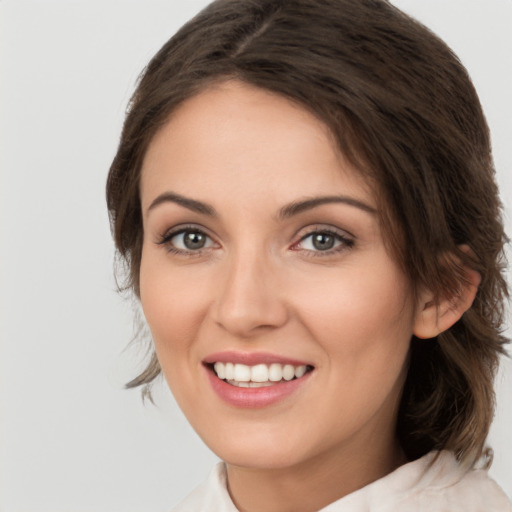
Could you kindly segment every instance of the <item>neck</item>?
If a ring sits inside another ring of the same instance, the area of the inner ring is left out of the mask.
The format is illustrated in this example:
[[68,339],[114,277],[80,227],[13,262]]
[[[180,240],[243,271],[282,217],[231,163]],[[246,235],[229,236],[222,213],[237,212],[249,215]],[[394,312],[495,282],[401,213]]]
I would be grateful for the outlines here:
[[243,468],[231,465],[227,465],[228,481],[228,489],[235,504],[240,512],[249,512],[265,510],[267,512],[314,512],[386,475],[407,461],[397,441],[394,437],[389,442],[376,449],[374,441],[358,443],[358,449],[352,447],[342,450],[330,451],[291,467],[267,469]]

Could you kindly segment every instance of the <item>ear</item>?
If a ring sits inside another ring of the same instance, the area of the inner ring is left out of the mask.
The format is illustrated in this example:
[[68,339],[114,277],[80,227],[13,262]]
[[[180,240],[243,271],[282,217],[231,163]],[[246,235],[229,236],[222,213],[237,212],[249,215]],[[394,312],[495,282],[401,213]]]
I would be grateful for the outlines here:
[[[417,337],[423,339],[433,338],[448,329],[458,321],[462,316],[471,306],[477,293],[478,287],[481,281],[481,275],[476,271],[464,266],[466,280],[461,284],[461,288],[456,296],[445,297],[437,304],[433,299],[433,294],[428,290],[423,291],[420,295],[416,316],[413,328],[413,334]],[[465,246],[461,246],[462,250],[470,250]]]

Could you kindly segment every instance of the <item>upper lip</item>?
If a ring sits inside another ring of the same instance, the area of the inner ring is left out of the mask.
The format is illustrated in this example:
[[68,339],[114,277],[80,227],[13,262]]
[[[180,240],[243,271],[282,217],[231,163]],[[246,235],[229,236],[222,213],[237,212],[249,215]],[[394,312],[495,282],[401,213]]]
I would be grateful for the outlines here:
[[288,357],[267,352],[251,352],[229,351],[223,351],[208,355],[202,362],[206,364],[212,364],[216,362],[243,364],[249,366],[253,366],[259,364],[265,364],[269,365],[275,363],[284,365],[289,364],[295,366],[299,366],[306,365],[313,366],[308,362]]

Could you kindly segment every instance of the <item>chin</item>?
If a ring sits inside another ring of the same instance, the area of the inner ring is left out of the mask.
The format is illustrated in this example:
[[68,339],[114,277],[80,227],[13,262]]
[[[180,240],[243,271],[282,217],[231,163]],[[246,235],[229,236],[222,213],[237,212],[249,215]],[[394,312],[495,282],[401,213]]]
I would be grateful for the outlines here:
[[276,447],[272,450],[263,451],[260,449],[255,450],[250,447],[239,447],[222,452],[217,452],[216,455],[229,465],[251,469],[260,470],[282,470],[300,464],[302,457],[296,453],[292,454],[284,452]]
[[217,456],[228,464],[240,467],[256,469],[282,469],[296,465],[308,458],[303,439],[300,443],[294,441],[290,436],[278,436],[269,434],[268,428],[249,435],[239,435],[231,431],[221,439],[203,439],[208,446]]

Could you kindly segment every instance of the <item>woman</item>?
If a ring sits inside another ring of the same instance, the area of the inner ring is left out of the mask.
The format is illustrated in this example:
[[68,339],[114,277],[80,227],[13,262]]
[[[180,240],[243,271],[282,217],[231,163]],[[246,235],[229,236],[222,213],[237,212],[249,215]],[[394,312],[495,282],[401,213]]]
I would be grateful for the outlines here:
[[182,410],[204,441],[223,460],[207,482],[174,510],[357,511],[439,510],[492,511],[512,510],[504,494],[478,465],[486,465],[484,445],[493,412],[493,377],[506,340],[501,333],[506,285],[502,271],[504,237],[486,123],[476,94],[464,67],[437,37],[385,1],[319,0],[222,0],[214,2],[184,27],[151,60],[133,97],[106,189],[116,246],[129,265],[128,285],[140,299],[156,348],[147,369],[128,386],[148,385],[162,371]]

